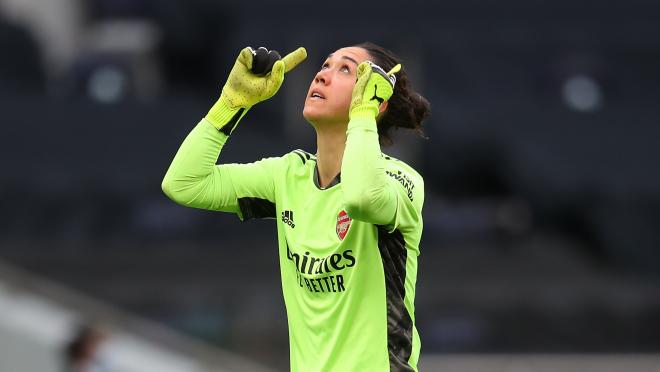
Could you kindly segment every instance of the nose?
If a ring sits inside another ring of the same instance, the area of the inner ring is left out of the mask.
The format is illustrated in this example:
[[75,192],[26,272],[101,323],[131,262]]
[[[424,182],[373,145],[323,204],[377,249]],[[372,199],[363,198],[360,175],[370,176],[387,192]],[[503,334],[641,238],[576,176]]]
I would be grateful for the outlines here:
[[328,69],[321,69],[316,75],[314,79],[315,83],[320,83],[324,85],[328,84],[330,80],[330,76],[328,73]]

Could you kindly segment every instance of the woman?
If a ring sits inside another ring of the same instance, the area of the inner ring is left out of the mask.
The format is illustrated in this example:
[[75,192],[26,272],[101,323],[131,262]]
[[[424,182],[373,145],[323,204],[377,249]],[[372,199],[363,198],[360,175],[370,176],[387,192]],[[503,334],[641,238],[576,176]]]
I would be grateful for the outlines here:
[[421,342],[414,324],[414,293],[422,225],[423,179],[415,170],[403,162],[381,153],[380,143],[391,143],[391,131],[402,126],[421,132],[421,123],[430,111],[428,102],[412,90],[406,74],[392,53],[370,42],[340,49],[329,55],[312,81],[306,98],[303,115],[317,132],[317,151],[315,155],[297,149],[281,157],[269,158],[248,164],[215,164],[221,149],[238,122],[253,105],[274,95],[283,82],[284,75],[307,57],[303,47],[282,58],[274,52],[246,48],[241,52],[215,105],[184,141],[163,180],[162,189],[174,201],[187,206],[235,213],[243,220],[254,218],[277,218],[281,278],[288,319],[291,371],[416,371]]

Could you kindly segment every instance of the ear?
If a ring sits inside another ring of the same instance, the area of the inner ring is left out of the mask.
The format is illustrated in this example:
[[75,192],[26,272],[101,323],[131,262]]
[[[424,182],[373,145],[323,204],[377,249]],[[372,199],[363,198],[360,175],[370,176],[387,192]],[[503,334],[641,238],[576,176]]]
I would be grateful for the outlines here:
[[384,101],[380,104],[379,109],[378,118],[380,118],[387,109],[388,105],[388,101]]

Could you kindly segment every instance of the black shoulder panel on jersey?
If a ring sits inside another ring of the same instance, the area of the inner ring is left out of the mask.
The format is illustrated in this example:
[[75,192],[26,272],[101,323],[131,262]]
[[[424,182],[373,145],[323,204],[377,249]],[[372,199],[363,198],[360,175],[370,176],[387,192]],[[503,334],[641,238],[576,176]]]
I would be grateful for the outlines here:
[[293,152],[300,157],[303,163],[304,164],[305,164],[307,160],[311,160],[316,161],[316,157],[313,155],[305,151],[300,149],[297,149],[292,151]]
[[243,198],[238,198],[238,204],[242,213],[244,221],[252,219],[263,218],[276,218],[276,209],[274,203],[266,199],[247,197]]
[[300,151],[296,150],[294,150],[293,153],[294,153],[300,157],[303,164],[305,164],[306,160],[306,158]]
[[415,371],[408,363],[412,352],[413,324],[412,319],[404,303],[407,253],[403,236],[399,229],[389,234],[384,226],[378,226],[378,245],[384,269],[386,292],[388,347],[390,371],[404,372]]

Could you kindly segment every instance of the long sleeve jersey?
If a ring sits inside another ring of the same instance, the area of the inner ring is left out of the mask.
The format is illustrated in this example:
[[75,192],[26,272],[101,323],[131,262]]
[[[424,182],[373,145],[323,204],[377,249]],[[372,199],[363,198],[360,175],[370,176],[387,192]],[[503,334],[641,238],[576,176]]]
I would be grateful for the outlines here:
[[375,120],[353,119],[348,126],[346,146],[339,175],[325,188],[320,187],[315,156],[302,150],[294,150],[280,157],[267,158],[248,164],[215,164],[228,137],[203,118],[182,143],[163,181],[163,190],[171,199],[185,206],[235,213],[242,220],[257,218],[275,218],[277,225],[281,279],[288,321],[291,371],[299,372],[328,371],[416,371],[421,343],[415,325],[414,302],[420,239],[422,231],[423,179],[415,170],[403,162],[380,152]]

